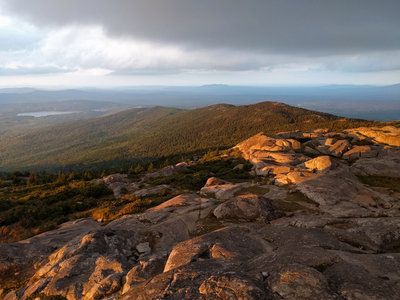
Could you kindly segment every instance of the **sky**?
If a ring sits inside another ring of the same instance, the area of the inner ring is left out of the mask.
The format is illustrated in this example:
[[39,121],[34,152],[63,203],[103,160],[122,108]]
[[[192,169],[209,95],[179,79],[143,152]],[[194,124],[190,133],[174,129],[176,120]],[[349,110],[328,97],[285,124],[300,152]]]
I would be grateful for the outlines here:
[[400,83],[400,0],[390,0],[195,0],[34,0],[0,0],[0,87],[32,86],[37,87],[107,87],[149,85],[191,85],[214,84],[283,86],[288,85],[360,84],[387,85]]

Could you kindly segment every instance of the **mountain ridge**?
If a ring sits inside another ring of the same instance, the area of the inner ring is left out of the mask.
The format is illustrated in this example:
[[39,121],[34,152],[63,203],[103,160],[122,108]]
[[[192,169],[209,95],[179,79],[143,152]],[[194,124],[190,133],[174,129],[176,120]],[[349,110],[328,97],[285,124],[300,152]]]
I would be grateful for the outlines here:
[[120,159],[151,158],[180,154],[213,148],[229,147],[242,140],[261,131],[272,133],[297,129],[308,130],[322,127],[342,129],[377,123],[369,121],[343,118],[328,114],[290,106],[282,103],[265,101],[257,104],[236,106],[228,104],[219,104],[192,110],[185,110],[158,106],[149,108],[136,108],[97,118],[77,121],[45,127],[22,133],[0,136],[0,165],[4,169],[40,166],[45,164],[62,166],[81,163],[97,163],[105,161]]

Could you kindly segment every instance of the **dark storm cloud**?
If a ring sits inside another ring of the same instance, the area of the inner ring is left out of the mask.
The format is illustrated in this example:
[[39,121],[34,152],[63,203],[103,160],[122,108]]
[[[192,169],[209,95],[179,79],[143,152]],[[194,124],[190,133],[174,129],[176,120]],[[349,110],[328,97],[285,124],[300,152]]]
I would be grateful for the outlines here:
[[241,0],[76,0],[38,0],[34,1],[18,0],[3,1],[1,1],[9,13],[19,16],[37,25],[52,26],[60,26],[70,24],[101,24],[110,35],[127,36],[146,40],[179,45],[189,48],[201,48],[205,49],[220,48],[306,56],[315,56],[353,54],[376,51],[400,50],[400,0],[394,0]]

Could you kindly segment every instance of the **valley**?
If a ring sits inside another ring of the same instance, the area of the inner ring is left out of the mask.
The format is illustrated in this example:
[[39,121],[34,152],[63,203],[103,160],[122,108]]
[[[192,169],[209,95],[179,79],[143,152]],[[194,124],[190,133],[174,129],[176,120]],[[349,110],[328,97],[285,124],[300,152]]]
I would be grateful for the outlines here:
[[33,129],[70,121],[86,119],[97,117],[127,109],[127,107],[117,103],[97,101],[73,100],[57,100],[59,101],[34,103],[26,102],[17,103],[19,101],[1,103],[0,114],[0,136],[10,133],[21,132]]

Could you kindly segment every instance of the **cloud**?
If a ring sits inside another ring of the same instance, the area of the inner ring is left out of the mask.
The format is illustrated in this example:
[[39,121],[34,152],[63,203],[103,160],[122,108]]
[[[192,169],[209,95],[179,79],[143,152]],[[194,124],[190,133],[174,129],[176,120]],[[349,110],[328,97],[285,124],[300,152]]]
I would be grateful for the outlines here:
[[32,67],[24,67],[8,68],[4,68],[0,67],[0,76],[6,76],[25,75],[33,75],[50,74],[61,73],[72,72],[73,70],[60,69],[60,68],[52,66],[36,66]]
[[43,73],[46,69],[61,72],[68,72],[80,70],[102,69],[105,73],[112,73],[120,75],[149,75],[157,73],[168,74],[191,70],[214,71],[243,71],[269,67],[286,60],[285,58],[257,53],[219,49],[213,50],[190,50],[175,46],[148,42],[120,37],[110,37],[105,34],[101,26],[70,26],[49,31],[36,43],[35,48],[11,51],[0,51],[0,67],[4,66],[2,74],[22,74],[24,70],[34,72],[34,66],[38,68],[38,73]]
[[[367,82],[394,82],[400,68],[400,19],[398,15],[400,0],[373,1],[369,0],[304,0],[300,1],[278,0],[254,0],[250,1],[234,0],[69,0],[37,0],[33,1],[13,0],[0,0],[0,75],[4,83],[6,75],[15,78],[21,75],[37,76],[47,74],[46,81],[67,78],[107,77],[104,81],[110,80],[128,82],[128,77],[148,82],[153,78],[155,84],[160,83],[162,77],[178,83],[201,79],[207,83],[222,82],[282,82],[337,82],[338,77],[344,82],[365,77]],[[360,73],[369,73],[362,77]]]
[[114,36],[126,36],[155,43],[171,44],[192,49],[230,49],[307,56],[322,56],[373,51],[384,51],[400,49],[400,19],[398,15],[400,8],[400,0],[334,0],[304,0],[300,1],[278,0],[254,0],[250,1],[234,0],[115,0],[111,1],[107,0],[39,0],[33,1],[19,0],[7,1],[3,0],[3,6],[8,12],[21,17],[39,26],[63,26],[72,24],[97,25],[103,26],[107,33]]
[[0,15],[0,51],[13,51],[29,49],[33,49],[43,36],[38,32],[34,26],[29,25],[25,23],[16,22],[9,18],[4,17]]
[[320,66],[315,69],[315,71],[322,70],[348,72],[358,73],[365,72],[378,72],[400,70],[400,50],[396,51],[386,51],[366,53],[357,55],[340,57],[332,57],[326,58]]

